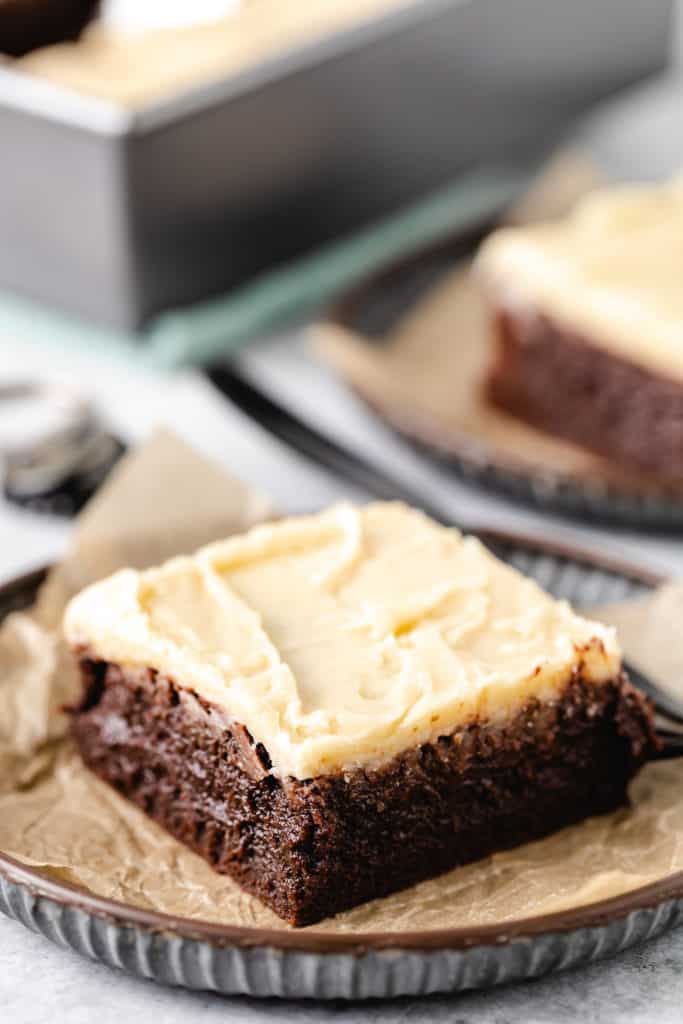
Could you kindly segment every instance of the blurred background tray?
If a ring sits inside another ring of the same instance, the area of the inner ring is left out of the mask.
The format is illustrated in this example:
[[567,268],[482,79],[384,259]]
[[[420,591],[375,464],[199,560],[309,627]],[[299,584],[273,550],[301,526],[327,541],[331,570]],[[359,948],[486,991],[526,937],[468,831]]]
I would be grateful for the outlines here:
[[278,56],[244,72],[132,113],[29,77],[7,65],[0,68],[0,220],[7,243],[0,248],[0,286],[117,330],[135,331],[157,313],[233,289],[259,273],[400,208],[503,152],[531,154],[545,149],[570,120],[596,100],[663,67],[668,60],[671,0],[577,0],[570,4],[549,4],[544,0],[397,0],[396,10],[327,39]]

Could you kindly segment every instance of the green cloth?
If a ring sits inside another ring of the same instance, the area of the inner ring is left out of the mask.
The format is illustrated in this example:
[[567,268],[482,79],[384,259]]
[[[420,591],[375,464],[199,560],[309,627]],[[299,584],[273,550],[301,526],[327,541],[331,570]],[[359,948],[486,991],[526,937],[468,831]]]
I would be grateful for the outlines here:
[[151,321],[145,329],[135,334],[116,332],[7,293],[0,293],[0,335],[59,345],[80,345],[131,358],[159,367],[203,364],[252,340],[309,316],[345,289],[402,256],[406,256],[453,233],[464,231],[498,212],[520,192],[528,180],[528,174],[517,168],[500,167],[477,171],[462,177],[449,187],[353,235],[334,242],[290,264],[276,268],[224,296],[163,313]]

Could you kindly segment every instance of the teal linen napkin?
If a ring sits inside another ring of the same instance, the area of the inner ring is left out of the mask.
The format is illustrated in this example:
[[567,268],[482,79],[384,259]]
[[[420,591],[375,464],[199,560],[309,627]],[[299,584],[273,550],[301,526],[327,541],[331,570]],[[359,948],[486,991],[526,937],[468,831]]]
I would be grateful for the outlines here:
[[77,345],[161,367],[204,364],[225,353],[234,351],[251,340],[308,317],[352,284],[393,262],[449,235],[469,229],[502,210],[519,195],[529,180],[529,170],[503,166],[472,172],[441,191],[354,234],[326,245],[301,259],[268,272],[224,296],[166,312],[153,319],[145,329],[135,334],[118,333],[7,293],[0,293],[0,336],[21,338],[58,346]]

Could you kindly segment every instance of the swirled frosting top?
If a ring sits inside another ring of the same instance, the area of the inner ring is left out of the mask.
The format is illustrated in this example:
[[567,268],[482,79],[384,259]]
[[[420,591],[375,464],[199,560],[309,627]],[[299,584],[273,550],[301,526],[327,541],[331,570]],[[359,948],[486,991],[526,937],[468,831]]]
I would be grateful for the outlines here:
[[144,572],[123,570],[81,592],[68,606],[64,626],[70,644],[96,658],[130,667],[151,667],[221,708],[227,719],[244,724],[256,742],[264,743],[277,775],[306,778],[363,765],[375,765],[411,747],[449,733],[470,719],[502,720],[532,696],[551,698],[565,686],[572,668],[581,661],[585,678],[598,685],[618,673],[621,658],[613,630],[583,619],[487,551],[478,540],[439,526],[421,513],[400,504],[382,503],[360,508],[340,504],[320,514],[267,525]]
[[615,187],[598,191],[583,199],[566,220],[522,228],[505,228],[493,233],[482,247],[477,264],[484,284],[489,286],[494,300],[523,310],[526,306],[546,314],[559,325],[620,356],[661,374],[683,379],[683,292],[680,269],[683,265],[683,176],[665,184]]

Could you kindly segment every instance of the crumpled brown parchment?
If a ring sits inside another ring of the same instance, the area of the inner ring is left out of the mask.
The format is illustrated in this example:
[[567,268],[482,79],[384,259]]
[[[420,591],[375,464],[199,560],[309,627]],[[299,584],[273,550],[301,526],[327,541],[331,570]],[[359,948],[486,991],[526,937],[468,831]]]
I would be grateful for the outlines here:
[[[124,564],[147,565],[241,529],[272,514],[270,504],[165,432],[123,462],[83,516],[67,559],[51,575],[32,610],[9,615],[0,630],[0,850],[54,878],[80,885],[99,895],[178,916],[229,924],[287,927],[266,908],[209,867],[84,768],[65,733],[65,718],[59,707],[75,693],[75,671],[59,637],[59,619],[66,599],[84,584]],[[319,924],[311,930],[330,932],[398,931],[491,924],[577,906],[634,889],[683,868],[683,762],[675,761],[648,766],[632,786],[632,807],[560,832],[549,838],[457,870]],[[633,609],[611,609],[605,617],[626,615],[624,642],[642,667],[665,674],[670,686],[683,678],[683,657],[676,658],[666,637],[677,627],[671,613],[683,603],[683,588],[673,587]]]

